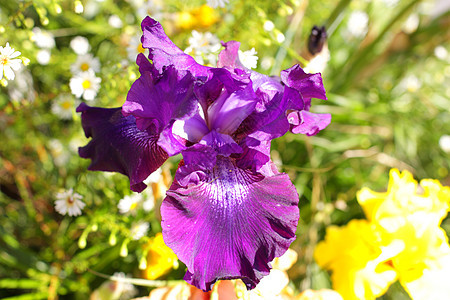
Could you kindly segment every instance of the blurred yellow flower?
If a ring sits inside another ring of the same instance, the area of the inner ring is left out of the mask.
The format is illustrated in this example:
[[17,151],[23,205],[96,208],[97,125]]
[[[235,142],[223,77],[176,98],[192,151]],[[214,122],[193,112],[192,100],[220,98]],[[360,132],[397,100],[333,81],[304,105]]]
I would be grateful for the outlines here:
[[147,266],[143,273],[143,277],[150,280],[154,280],[167,273],[173,268],[178,267],[178,259],[171,249],[164,244],[162,233],[158,233],[146,244],[145,249],[148,249],[147,260]]
[[342,227],[332,226],[327,228],[325,240],[319,243],[316,248],[314,254],[315,259],[319,266],[332,271],[332,275],[333,289],[339,293],[345,300],[358,299],[373,299],[385,293],[390,285],[397,279],[397,272],[387,262],[399,252],[403,248],[401,244],[393,243],[387,247],[383,247],[381,234],[374,225],[365,220],[352,220],[347,225]]
[[216,23],[219,19],[218,13],[214,9],[207,5],[203,5],[199,7],[189,11],[184,11],[177,13],[176,18],[176,27],[182,30],[203,29],[207,28]]
[[450,198],[450,188],[442,186],[437,180],[427,179],[422,180],[419,187],[410,172],[404,170],[401,174],[397,169],[390,170],[390,178],[387,192],[381,193],[374,192],[367,188],[364,188],[357,193],[357,198],[359,203],[362,207],[369,221],[377,223],[389,230],[393,230],[390,223],[384,224],[384,218],[400,216],[409,216],[415,213],[425,213],[433,217],[439,225],[449,210]]
[[368,220],[353,220],[343,227],[330,226],[327,230],[325,240],[317,245],[315,258],[319,266],[332,271],[333,288],[341,294],[344,299],[374,299],[386,292],[390,284],[397,279],[414,300],[421,299],[446,299],[450,293],[450,286],[443,282],[443,278],[450,278],[450,248],[447,235],[440,224],[449,211],[450,195],[450,188],[442,186],[437,180],[425,179],[418,184],[410,172],[393,169],[390,173],[390,178],[387,193],[378,193],[365,187],[357,193],[357,198],[365,213]]

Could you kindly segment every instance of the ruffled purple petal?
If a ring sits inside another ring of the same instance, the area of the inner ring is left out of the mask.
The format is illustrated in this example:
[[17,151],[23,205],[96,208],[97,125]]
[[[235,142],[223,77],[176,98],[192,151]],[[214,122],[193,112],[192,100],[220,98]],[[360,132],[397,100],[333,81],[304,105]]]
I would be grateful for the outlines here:
[[161,138],[157,143],[164,148],[169,155],[173,155],[178,153],[185,148],[182,140],[178,137],[173,136],[172,131],[172,125],[177,120],[185,120],[195,114],[198,109],[198,103],[193,92],[194,86],[194,79],[190,73],[186,71],[178,71],[172,66],[165,68],[161,74],[153,72],[152,65],[148,65],[143,59],[140,65],[143,71],[141,77],[134,82],[127,96],[127,99],[122,108],[124,116],[133,115],[136,119],[137,127],[142,130],[150,130],[156,134],[161,134]]
[[[165,242],[186,265],[188,269],[185,278],[187,282],[205,291],[211,290],[212,286],[217,280],[239,278],[243,280],[248,289],[254,288],[264,275],[269,273],[271,260],[285,252],[294,239],[299,216],[298,201],[298,194],[286,174],[278,174],[268,177],[238,168],[233,159],[218,156],[215,167],[199,171],[202,176],[196,176],[194,181],[185,181],[181,184],[178,176],[169,190],[161,208],[163,234]],[[180,166],[180,170],[189,167],[192,172],[201,168],[194,165]]]
[[174,44],[165,33],[160,23],[149,17],[147,17],[142,21],[141,26],[143,33],[141,40],[143,47],[149,49],[149,58],[160,72],[162,72],[163,68],[172,64],[178,70],[189,70],[195,77],[208,77],[208,67],[198,64],[193,58],[185,53]]
[[330,124],[331,120],[331,114],[317,114],[306,111],[293,111],[288,114],[288,118],[290,125],[290,131],[295,134],[299,133],[304,134],[311,136],[317,134],[321,130],[325,128]]
[[146,186],[143,182],[147,177],[161,166],[168,157],[167,153],[160,147],[156,143],[158,135],[146,131],[142,131],[137,128],[134,116],[123,117],[121,108],[114,108],[110,109],[91,107],[83,103],[77,108],[77,112],[81,112],[82,124],[86,137],[92,137],[92,140],[85,146],[79,148],[79,155],[84,158],[88,158],[92,160],[88,170],[109,171],[118,172],[128,176],[130,180],[131,189],[137,192],[141,192]]
[[320,99],[327,100],[325,89],[323,85],[322,78],[320,73],[310,74],[304,72],[302,68],[298,65],[294,65],[294,66],[288,69],[281,72],[281,78],[283,83],[287,86],[299,91],[303,98],[316,98]]

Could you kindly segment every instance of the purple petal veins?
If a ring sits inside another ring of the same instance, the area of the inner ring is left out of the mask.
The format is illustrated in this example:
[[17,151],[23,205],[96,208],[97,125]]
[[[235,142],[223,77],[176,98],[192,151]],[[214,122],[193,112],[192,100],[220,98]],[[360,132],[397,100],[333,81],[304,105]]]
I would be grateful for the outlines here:
[[299,216],[297,192],[286,174],[278,174],[268,177],[237,167],[234,159],[218,156],[214,167],[207,169],[190,165],[181,166],[178,172],[190,175],[186,170],[203,174],[191,180],[175,180],[161,206],[163,234],[166,243],[187,266],[188,270],[185,276],[186,281],[206,291],[210,290],[215,281],[222,279],[241,278],[249,289],[254,288],[263,276],[268,274],[270,269],[270,261],[284,253],[295,238],[295,233]]

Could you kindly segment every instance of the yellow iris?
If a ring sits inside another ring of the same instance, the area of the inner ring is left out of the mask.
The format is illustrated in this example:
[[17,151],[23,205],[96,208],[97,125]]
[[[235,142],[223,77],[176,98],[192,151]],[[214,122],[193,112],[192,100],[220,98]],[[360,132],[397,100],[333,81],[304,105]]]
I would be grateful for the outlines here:
[[397,278],[413,299],[445,299],[441,295],[450,294],[450,285],[443,283],[442,278],[450,278],[450,249],[447,236],[440,224],[449,211],[450,195],[450,188],[442,186],[437,180],[425,179],[418,184],[410,172],[393,169],[390,173],[390,178],[387,192],[375,192],[367,188],[361,189],[357,194],[358,201],[367,216],[367,220],[353,220],[343,227],[332,226],[327,229],[325,240],[318,244],[315,251],[315,258],[319,266],[332,271],[333,288],[341,294],[344,299],[373,299],[385,293],[390,284]]
[[147,266],[143,273],[143,277],[150,280],[154,280],[167,273],[173,268],[176,268],[178,265],[178,258],[170,248],[166,246],[163,240],[163,237],[161,233],[157,233],[147,244],[147,245],[144,247],[148,249],[147,262]]

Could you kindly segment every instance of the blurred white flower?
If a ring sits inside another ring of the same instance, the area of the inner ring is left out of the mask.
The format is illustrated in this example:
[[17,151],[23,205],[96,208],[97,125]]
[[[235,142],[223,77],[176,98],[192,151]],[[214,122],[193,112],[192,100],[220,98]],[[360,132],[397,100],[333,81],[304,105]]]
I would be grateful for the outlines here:
[[228,0],[207,0],[207,5],[213,8],[221,7],[225,7],[225,5],[230,1]]
[[141,38],[141,34],[133,36],[130,40],[127,48],[126,48],[129,60],[133,62],[135,62],[138,54],[141,53],[145,54],[147,57],[148,53],[148,49],[146,49],[142,47]]
[[111,27],[116,28],[122,28],[123,24],[123,23],[119,16],[115,15],[111,15],[108,20],[108,23]]
[[320,73],[324,71],[330,59],[330,53],[328,47],[324,47],[321,52],[312,58],[307,65],[302,69],[307,73]]
[[450,153],[450,135],[443,135],[440,137],[439,144],[439,145],[444,152],[449,153]]
[[139,203],[143,200],[141,194],[135,193],[135,194],[123,196],[125,197],[121,199],[118,204],[118,208],[120,213],[123,214],[131,213],[132,215],[136,215]]
[[22,64],[22,63],[21,59],[17,59],[16,56],[17,57],[22,53],[18,51],[15,51],[15,49],[10,47],[9,43],[7,42],[5,47],[1,46],[0,47],[0,79],[2,79],[4,74],[6,79],[11,80],[15,79],[15,74],[13,70],[18,71]]
[[448,50],[444,47],[440,45],[434,49],[434,53],[436,57],[444,61],[448,59]]
[[402,79],[402,80],[399,85],[402,89],[407,91],[408,92],[415,92],[420,88],[422,84],[419,78],[418,78],[414,75],[409,75]]
[[382,0],[383,3],[388,7],[395,7],[399,2],[399,0]]
[[369,17],[368,17],[367,13],[366,13],[362,11],[353,11],[350,16],[347,25],[347,29],[351,36],[355,37],[360,38],[366,35],[368,28]]
[[73,38],[70,43],[70,47],[73,49],[76,54],[81,55],[87,54],[87,53],[90,49],[90,45],[88,39],[82,36],[78,36],[74,38]]
[[55,203],[55,208],[57,212],[63,215],[67,214],[70,216],[77,216],[82,214],[82,210],[85,206],[85,203],[80,200],[84,197],[76,193],[74,193],[72,187],[71,189],[58,193],[56,196],[57,199]]
[[272,21],[268,20],[266,21],[265,21],[263,26],[264,30],[268,32],[272,31],[275,27],[274,23]]
[[261,66],[263,70],[269,70],[272,66],[274,63],[274,59],[273,57],[265,56],[267,57],[263,57],[261,62]]
[[100,70],[100,64],[99,59],[88,53],[89,54],[79,55],[77,59],[74,64],[71,65],[71,70],[72,74],[78,74],[78,73],[87,71],[91,69],[95,72],[99,72]]
[[184,52],[194,57],[198,64],[206,64],[205,60],[208,60],[208,63],[215,66],[216,64],[216,55],[211,55],[219,51],[221,47],[220,40],[213,34],[209,32],[201,33],[193,29],[192,35],[189,39],[189,46]]
[[50,49],[54,48],[55,46],[55,42],[53,34],[49,32],[38,27],[36,27],[32,29],[32,33],[31,39],[39,48]]
[[283,33],[279,32],[276,36],[277,42],[279,43],[283,43],[285,41],[285,37]]
[[403,31],[408,34],[410,34],[416,31],[419,25],[420,20],[418,14],[415,13],[410,15],[403,25]]
[[71,155],[63,145],[58,139],[53,139],[49,140],[48,145],[49,149],[54,161],[55,165],[61,167],[66,165],[69,160]]
[[145,212],[149,212],[153,209],[154,209],[155,204],[155,200],[153,194],[153,192],[148,192],[150,193],[146,193],[146,199],[142,204],[143,209]]
[[145,18],[146,16],[150,16],[154,19],[160,22],[163,18],[163,1],[159,0],[151,0],[147,1],[141,0],[132,0],[131,3],[136,7],[137,11],[137,16],[141,19]]
[[12,101],[20,101],[24,99],[30,101],[34,101],[36,94],[33,85],[33,77],[30,71],[26,68],[20,68],[16,73],[16,80],[12,81],[8,85],[8,92],[9,96]]
[[55,98],[52,103],[51,109],[53,114],[57,115],[60,119],[68,120],[72,119],[73,113],[76,107],[78,101],[76,101],[72,95],[65,93],[64,93]]
[[46,49],[42,49],[38,51],[36,55],[36,60],[39,64],[43,65],[47,65],[50,61],[51,57],[51,54],[50,50]]
[[253,47],[251,50],[243,51],[239,50],[238,53],[239,59],[240,61],[245,67],[249,69],[253,69],[257,67],[258,56],[256,55],[257,53],[255,49]]
[[130,299],[136,295],[138,291],[133,284],[120,280],[127,278],[123,272],[117,272],[112,275],[118,280],[109,280],[105,282],[90,295],[90,300],[126,300]]
[[148,176],[143,182],[147,185],[151,184],[152,183],[158,183],[160,181],[162,174],[162,168],[160,167]]
[[140,222],[135,224],[134,224],[131,229],[131,238],[134,240],[138,240],[145,236],[150,226],[148,222]]
[[94,72],[91,68],[87,71],[83,72],[77,74],[71,78],[70,83],[71,92],[78,98],[83,97],[84,100],[90,101],[94,99],[100,87],[101,78],[96,77]]

